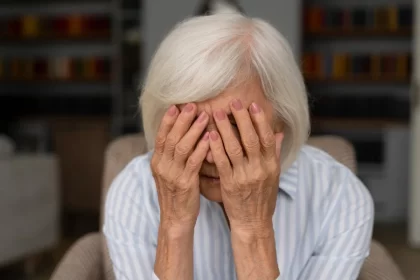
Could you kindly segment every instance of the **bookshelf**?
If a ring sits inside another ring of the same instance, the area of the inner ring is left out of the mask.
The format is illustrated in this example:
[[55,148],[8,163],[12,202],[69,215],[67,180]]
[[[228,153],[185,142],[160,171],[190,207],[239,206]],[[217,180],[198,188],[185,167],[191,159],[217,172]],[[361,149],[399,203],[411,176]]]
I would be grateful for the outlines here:
[[[113,137],[124,134],[127,126],[129,130],[135,130],[140,122],[136,117],[138,115],[137,108],[133,108],[137,103],[136,99],[140,64],[141,40],[140,31],[141,1],[133,0],[43,1],[37,3],[21,1],[7,1],[0,4],[0,68],[0,99],[4,101],[2,106],[7,107],[6,101],[21,99],[22,103],[28,102],[34,98],[52,98],[57,99],[80,98],[90,99],[91,97],[102,98],[104,102],[98,102],[102,106],[100,115],[109,116],[111,121],[111,133]],[[70,112],[70,108],[62,108],[63,112]],[[74,110],[76,115],[79,110]],[[97,112],[96,108],[91,110]]]
[[[335,86],[339,88],[347,87],[346,95],[354,95],[359,99],[360,105],[372,96],[372,92],[379,92],[375,87],[389,85],[401,87],[407,102],[398,105],[405,106],[405,110],[409,111],[409,97],[408,90],[411,78],[412,68],[411,42],[413,18],[411,4],[407,2],[385,1],[378,1],[367,4],[356,3],[351,5],[342,1],[334,2],[326,0],[305,1],[305,6],[303,10],[303,39],[302,70],[308,90],[314,99],[313,106],[326,107],[336,106],[337,102],[329,104],[332,94],[337,99],[344,95],[340,92],[334,94],[327,88]],[[378,119],[383,118],[392,120],[392,116],[372,115],[371,118]],[[393,50],[392,45],[398,41],[399,47]],[[405,120],[398,119],[399,124],[404,121],[408,124],[408,114]],[[315,113],[314,118],[321,117],[316,115],[318,110],[314,109]],[[355,116],[357,110],[359,106],[355,106]],[[352,87],[357,88],[352,93]],[[346,118],[353,118],[349,114]],[[343,116],[338,117],[341,121]],[[395,93],[390,96],[399,95]]]
[[60,157],[62,202],[64,210],[94,213],[99,209],[101,183],[104,151],[110,140],[138,127],[137,120],[131,119],[136,113],[140,52],[141,48],[140,25],[141,6],[139,0],[94,0],[80,1],[58,0],[30,1],[17,0],[0,2],[0,133],[9,134],[12,138],[21,132],[20,127],[42,126],[45,137],[49,139],[48,152],[54,152]]
[[404,189],[397,190],[395,182],[405,182],[408,177],[406,165],[409,155],[407,150],[410,120],[410,87],[413,69],[412,45],[413,29],[412,1],[402,0],[374,0],[370,2],[336,0],[307,0],[303,9],[303,26],[302,30],[303,42],[301,66],[310,99],[313,134],[332,134],[342,136],[354,144],[359,168],[359,175],[371,192],[375,202],[376,222],[399,222],[407,220],[406,212],[407,198],[403,195],[408,190]]
[[336,40],[340,39],[359,38],[363,38],[368,37],[373,38],[377,38],[379,39],[385,37],[385,38],[389,37],[400,38],[409,38],[412,34],[411,28],[403,28],[396,30],[385,30],[363,29],[353,29],[345,30],[347,29],[341,30],[332,29],[324,28],[326,29],[315,31],[306,31],[304,36],[313,39],[323,39],[332,38]]
[[325,117],[316,117],[312,119],[313,123],[313,128],[320,129],[326,128],[327,129],[382,129],[392,127],[401,127],[406,128],[407,122],[403,120],[390,119],[378,118],[345,118],[339,119],[341,118]]
[[387,4],[373,4],[375,5],[357,4],[354,6],[346,6],[330,5],[330,3],[307,5],[304,12],[304,25],[306,31],[314,34],[326,31],[333,31],[338,32],[342,31],[347,32],[357,31],[385,33],[398,33],[401,31],[411,31],[413,20],[412,5],[408,4],[400,4],[395,1],[388,1]]

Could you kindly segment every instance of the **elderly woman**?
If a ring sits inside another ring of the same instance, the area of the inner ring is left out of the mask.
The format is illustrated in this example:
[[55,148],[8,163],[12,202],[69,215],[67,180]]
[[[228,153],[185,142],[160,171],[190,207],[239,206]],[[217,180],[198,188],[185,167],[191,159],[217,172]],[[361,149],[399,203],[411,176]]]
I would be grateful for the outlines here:
[[265,21],[247,17],[238,13],[229,12],[191,18],[177,25],[162,42],[151,63],[142,94],[141,103],[145,135],[151,152],[134,159],[115,179],[107,196],[104,230],[117,279],[268,279],[303,280],[316,279],[341,280],[356,279],[363,263],[369,252],[373,221],[373,204],[369,192],[352,172],[323,152],[305,145],[310,127],[307,97],[302,77],[288,44],[281,34]]

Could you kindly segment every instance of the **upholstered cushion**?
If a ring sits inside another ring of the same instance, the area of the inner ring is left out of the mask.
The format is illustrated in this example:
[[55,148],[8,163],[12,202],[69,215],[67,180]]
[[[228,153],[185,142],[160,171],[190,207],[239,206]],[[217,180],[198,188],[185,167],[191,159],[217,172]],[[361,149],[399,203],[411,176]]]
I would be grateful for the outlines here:
[[52,275],[51,280],[102,280],[102,258],[101,243],[104,238],[100,232],[86,235],[71,246]]

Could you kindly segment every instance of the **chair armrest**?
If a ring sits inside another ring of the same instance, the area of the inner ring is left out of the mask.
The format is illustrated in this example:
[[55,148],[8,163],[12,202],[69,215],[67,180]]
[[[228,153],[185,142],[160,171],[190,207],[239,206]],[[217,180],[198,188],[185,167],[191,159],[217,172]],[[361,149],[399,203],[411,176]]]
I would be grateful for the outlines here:
[[102,237],[101,233],[91,233],[78,240],[68,251],[57,266],[52,275],[51,280],[101,280],[102,272],[102,252],[101,243]]
[[371,250],[370,255],[365,262],[358,280],[403,280],[405,279],[398,267],[386,249],[378,241],[372,240],[371,246]]

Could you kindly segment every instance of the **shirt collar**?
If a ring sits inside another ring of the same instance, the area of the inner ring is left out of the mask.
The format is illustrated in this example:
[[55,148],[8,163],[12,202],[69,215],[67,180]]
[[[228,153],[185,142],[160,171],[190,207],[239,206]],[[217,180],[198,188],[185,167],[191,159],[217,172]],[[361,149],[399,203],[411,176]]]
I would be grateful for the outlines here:
[[296,160],[285,172],[281,173],[279,183],[279,190],[282,191],[287,194],[290,198],[295,199],[297,191],[298,181],[298,161]]

